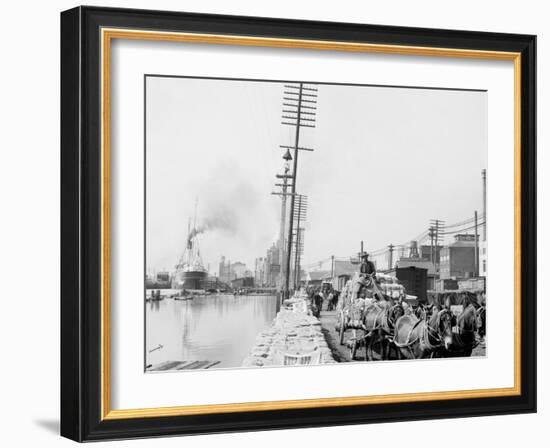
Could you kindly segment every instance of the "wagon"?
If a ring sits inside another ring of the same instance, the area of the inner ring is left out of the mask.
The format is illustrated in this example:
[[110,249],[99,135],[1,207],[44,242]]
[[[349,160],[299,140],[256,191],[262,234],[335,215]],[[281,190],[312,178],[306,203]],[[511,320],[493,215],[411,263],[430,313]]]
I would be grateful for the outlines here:
[[[338,332],[340,345],[344,345],[346,330],[352,330],[352,337],[346,342],[350,352],[350,359],[354,360],[358,349],[366,346],[366,359],[374,359],[374,353],[380,350],[377,346],[381,341],[372,337],[373,329],[365,320],[367,311],[377,302],[374,297],[396,299],[405,296],[403,287],[392,277],[385,275],[362,277],[356,274],[352,280],[348,281],[342,293],[342,298],[339,303],[337,319],[335,327]],[[375,309],[382,310],[377,305]],[[380,314],[374,311],[374,316]]]
[[363,321],[364,317],[363,314],[367,304],[366,299],[356,299],[348,306],[339,310],[336,325],[339,336],[339,343],[344,346],[345,338],[345,332],[348,330],[352,330],[352,336],[348,343],[351,359],[354,359],[358,347],[363,339],[361,333],[364,329]]
[[340,345],[344,345],[345,341],[345,334],[347,330],[352,330],[352,336],[347,342],[350,352],[350,356],[352,360],[354,359],[358,348],[365,342],[364,325],[364,313],[367,307],[372,303],[374,294],[379,293],[378,289],[374,280],[374,276],[362,277],[356,274],[353,279],[348,281],[342,292],[338,306],[336,323],[335,327],[338,332]]

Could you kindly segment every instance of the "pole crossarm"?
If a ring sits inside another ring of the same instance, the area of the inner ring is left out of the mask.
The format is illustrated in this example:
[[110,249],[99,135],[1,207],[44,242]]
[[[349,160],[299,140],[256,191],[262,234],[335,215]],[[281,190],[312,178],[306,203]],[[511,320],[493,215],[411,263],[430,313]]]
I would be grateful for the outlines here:
[[[318,90],[318,89],[310,87],[304,86],[303,83],[301,89],[304,91],[312,91],[317,92]],[[285,88],[300,89],[300,87],[299,85],[295,85],[285,84],[284,86]]]
[[[296,116],[292,116],[284,115],[280,118],[290,120],[298,120],[298,117]],[[314,122],[317,120],[310,118],[299,118],[300,122],[304,121],[307,122]]]
[[281,122],[281,124],[286,125],[298,127],[300,127],[315,128],[315,126],[303,124],[299,124],[287,122]]
[[[313,106],[309,106],[301,105],[301,109],[316,110],[317,110],[317,108]],[[289,103],[283,103],[283,106],[292,107],[299,107],[295,104]],[[303,111],[300,112],[303,113]]]
[[300,150],[313,152],[315,150],[312,148],[300,147],[296,148],[292,146],[284,145],[280,145],[279,144],[280,148],[287,149],[296,149]]
[[[317,98],[317,96],[316,94],[312,94],[302,93],[302,97],[315,98]],[[284,91],[283,93],[286,95],[299,95],[299,92],[294,92]],[[303,100],[301,101],[305,101],[307,100]]]
[[295,193],[287,192],[271,192],[272,195],[287,196],[295,196]]
[[[295,110],[285,109],[283,109],[283,113],[288,114],[295,114],[296,112]],[[307,112],[301,111],[303,112],[299,112],[303,115],[311,115],[315,116],[315,112]]]

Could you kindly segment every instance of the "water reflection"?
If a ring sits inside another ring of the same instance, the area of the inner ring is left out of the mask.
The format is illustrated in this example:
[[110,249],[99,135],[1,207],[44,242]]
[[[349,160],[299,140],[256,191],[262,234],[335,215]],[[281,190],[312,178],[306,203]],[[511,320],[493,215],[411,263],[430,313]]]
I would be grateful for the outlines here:
[[[146,364],[155,364],[166,361],[221,361],[215,368],[240,367],[243,360],[247,355],[255,340],[258,333],[270,325],[277,312],[278,301],[275,296],[249,296],[213,295],[186,301],[178,301],[170,299],[148,303],[146,307]],[[161,344],[162,348],[149,352]]]

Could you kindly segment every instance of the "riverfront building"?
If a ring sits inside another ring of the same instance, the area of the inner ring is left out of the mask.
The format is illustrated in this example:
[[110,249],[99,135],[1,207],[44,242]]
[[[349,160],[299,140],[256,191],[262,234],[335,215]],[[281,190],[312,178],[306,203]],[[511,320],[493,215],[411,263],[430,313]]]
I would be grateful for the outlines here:
[[235,262],[230,265],[231,280],[233,280],[237,278],[241,278],[245,277],[248,270],[245,263],[239,262]]
[[263,286],[264,284],[265,270],[265,258],[263,257],[259,257],[255,259],[254,278],[254,282],[256,286]]
[[267,251],[264,264],[264,285],[269,287],[273,287],[277,286],[277,282],[279,275],[281,267],[280,252],[279,247],[274,243]]
[[239,278],[248,277],[253,277],[253,273],[248,269],[245,263],[241,262],[235,262],[233,263],[229,260],[226,261],[226,257],[222,255],[219,265],[218,269],[218,273],[219,281],[223,283],[230,284],[232,280]]
[[440,269],[440,279],[453,279],[468,278],[476,276],[476,247],[475,236],[472,234],[457,234],[453,243],[445,247],[441,250]]
[[224,283],[229,283],[231,280],[231,264],[229,260],[227,262],[225,256],[222,256],[219,264],[218,275],[220,281]]

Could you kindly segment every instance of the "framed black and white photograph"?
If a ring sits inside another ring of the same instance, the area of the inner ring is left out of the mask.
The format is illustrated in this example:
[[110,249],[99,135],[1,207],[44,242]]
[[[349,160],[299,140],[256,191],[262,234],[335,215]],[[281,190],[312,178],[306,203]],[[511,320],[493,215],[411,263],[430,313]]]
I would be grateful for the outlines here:
[[62,319],[62,435],[79,441],[534,412],[536,389],[535,36],[89,7],[80,7],[61,13]]
[[[200,369],[332,364],[337,362],[482,356],[486,355],[487,205],[487,91],[422,87],[332,84],[297,81],[270,81],[145,75],[145,226],[146,230],[145,355],[146,373]],[[448,176],[451,164],[458,175]]]

